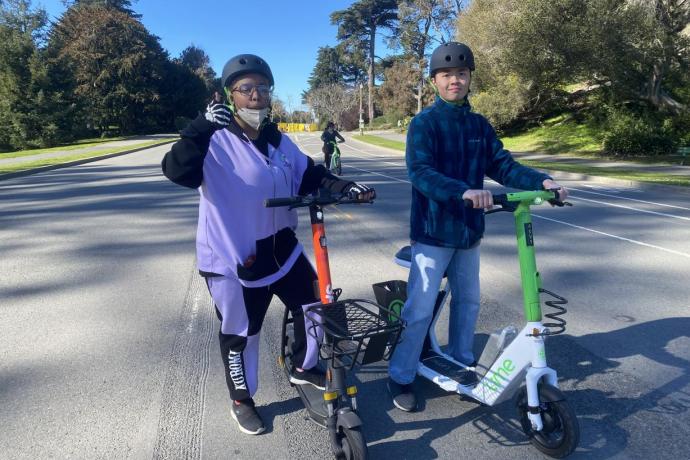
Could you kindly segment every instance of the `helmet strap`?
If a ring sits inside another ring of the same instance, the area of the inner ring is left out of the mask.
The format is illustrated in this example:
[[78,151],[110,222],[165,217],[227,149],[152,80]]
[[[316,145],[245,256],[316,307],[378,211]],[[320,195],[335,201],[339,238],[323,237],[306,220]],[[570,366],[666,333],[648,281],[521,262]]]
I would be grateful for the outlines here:
[[230,109],[230,111],[234,114],[236,113],[236,109],[233,101],[231,96],[231,92],[227,86],[223,88],[226,95],[227,100],[227,104]]

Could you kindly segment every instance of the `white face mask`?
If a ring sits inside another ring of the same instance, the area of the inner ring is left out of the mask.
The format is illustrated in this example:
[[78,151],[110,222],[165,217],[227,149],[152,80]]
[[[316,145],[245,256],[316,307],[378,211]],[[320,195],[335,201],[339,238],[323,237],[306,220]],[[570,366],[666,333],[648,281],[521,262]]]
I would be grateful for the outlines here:
[[269,110],[268,108],[260,109],[254,109],[242,108],[237,111],[237,115],[245,122],[254,129],[258,130],[261,124],[268,114]]

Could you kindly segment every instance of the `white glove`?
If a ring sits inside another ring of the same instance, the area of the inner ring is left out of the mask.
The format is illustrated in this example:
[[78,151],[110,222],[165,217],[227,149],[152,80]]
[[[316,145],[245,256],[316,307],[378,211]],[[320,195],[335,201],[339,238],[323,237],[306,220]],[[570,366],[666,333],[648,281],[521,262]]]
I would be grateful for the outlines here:
[[215,102],[211,102],[208,106],[205,114],[205,118],[209,121],[218,125],[225,127],[229,125],[231,120],[233,116],[231,111],[229,107],[223,104]]

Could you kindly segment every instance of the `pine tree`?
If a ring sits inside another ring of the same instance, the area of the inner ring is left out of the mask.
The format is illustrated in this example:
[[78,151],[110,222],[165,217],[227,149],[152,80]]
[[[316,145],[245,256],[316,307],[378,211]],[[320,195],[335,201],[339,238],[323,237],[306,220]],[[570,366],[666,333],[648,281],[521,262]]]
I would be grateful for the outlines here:
[[113,130],[125,134],[142,132],[158,128],[162,119],[171,119],[163,113],[164,107],[159,104],[164,83],[167,55],[160,45],[157,38],[149,33],[141,22],[129,15],[113,8],[99,5],[78,5],[69,9],[53,28],[48,45],[52,55],[66,63],[75,80],[75,93],[79,100],[79,108],[85,116],[85,123],[102,133]]

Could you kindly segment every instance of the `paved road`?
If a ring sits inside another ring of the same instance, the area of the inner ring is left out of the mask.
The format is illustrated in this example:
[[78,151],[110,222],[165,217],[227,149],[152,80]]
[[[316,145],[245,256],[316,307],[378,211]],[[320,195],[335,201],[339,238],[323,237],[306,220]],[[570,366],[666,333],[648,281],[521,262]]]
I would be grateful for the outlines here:
[[77,155],[105,150],[114,149],[122,147],[135,146],[139,144],[151,141],[173,139],[176,135],[166,134],[155,134],[151,135],[144,135],[116,141],[105,141],[96,145],[92,145],[85,147],[68,150],[57,150],[38,154],[12,158],[7,158],[6,155],[0,154],[0,165],[9,165],[32,162],[45,159]]
[[[267,434],[255,438],[240,434],[230,418],[216,340],[217,326],[203,283],[194,272],[195,192],[176,187],[160,176],[158,163],[167,146],[125,156],[0,182],[0,325],[0,451],[8,458],[329,458],[327,433],[304,418],[298,399],[275,364],[281,309],[277,302],[269,312],[262,337],[260,411],[270,427]],[[575,458],[687,458],[690,434],[689,318],[690,208],[686,195],[652,192],[593,182],[572,182],[574,208],[535,210],[537,255],[545,287],[570,299],[568,332],[547,342],[548,361],[558,370],[561,384],[579,417],[583,437]],[[355,375],[372,458],[516,458],[540,457],[520,433],[511,403],[488,409],[420,382],[424,412],[412,414],[395,411],[385,392],[385,365],[365,367]],[[409,190],[401,154],[348,140],[342,147],[345,175],[375,185],[380,198],[375,205],[336,209],[326,216],[334,280],[350,297],[371,297],[369,284],[388,279],[405,279],[405,270],[391,263],[392,254],[407,241]],[[521,323],[520,286],[509,214],[489,215],[488,233],[482,245],[483,304],[476,346],[486,340],[486,333],[508,323]],[[296,134],[295,139],[304,150],[316,156],[321,147],[316,134]],[[301,241],[309,241],[307,224],[300,228]]]

